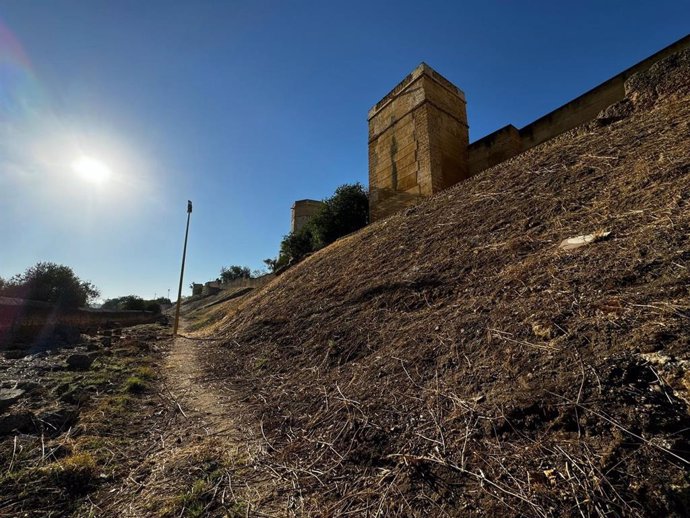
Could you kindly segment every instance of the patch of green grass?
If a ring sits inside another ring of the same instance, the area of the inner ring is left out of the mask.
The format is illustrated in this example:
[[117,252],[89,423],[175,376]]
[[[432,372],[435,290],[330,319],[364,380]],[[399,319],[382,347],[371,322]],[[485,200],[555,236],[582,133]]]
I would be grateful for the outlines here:
[[97,462],[93,455],[84,452],[73,454],[58,462],[48,467],[51,477],[56,485],[63,487],[71,493],[80,494],[87,492],[94,484],[97,479]]
[[135,371],[135,375],[140,378],[144,380],[153,380],[156,376],[154,369],[148,366],[140,366]]
[[129,393],[139,394],[147,390],[148,386],[144,380],[137,376],[130,376],[125,380],[124,385],[124,390]]

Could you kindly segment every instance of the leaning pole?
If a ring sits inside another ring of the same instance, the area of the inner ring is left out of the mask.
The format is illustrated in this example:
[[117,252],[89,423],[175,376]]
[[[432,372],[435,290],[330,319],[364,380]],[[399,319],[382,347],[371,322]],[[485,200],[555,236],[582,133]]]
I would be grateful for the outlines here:
[[177,300],[176,305],[175,318],[173,330],[173,336],[177,335],[181,302],[181,294],[183,283],[183,279],[185,264],[188,235],[190,219],[190,216],[192,212],[192,202],[188,200],[187,211],[187,218],[185,236],[184,241],[182,261]]

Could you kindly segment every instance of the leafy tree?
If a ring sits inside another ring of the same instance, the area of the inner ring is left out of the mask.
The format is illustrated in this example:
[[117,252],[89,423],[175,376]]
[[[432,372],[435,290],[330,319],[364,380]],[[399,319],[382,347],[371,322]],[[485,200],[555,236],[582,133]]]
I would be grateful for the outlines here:
[[108,310],[118,310],[120,309],[119,305],[120,301],[120,298],[113,298],[109,299],[106,299],[101,306],[101,309]]
[[343,185],[337,188],[333,196],[323,200],[323,204],[317,213],[298,231],[287,234],[281,242],[279,256],[275,259],[265,259],[264,262],[273,273],[286,265],[300,260],[306,255],[323,247],[346,235],[366,226],[369,220],[369,209],[368,194],[360,183]]
[[233,280],[244,278],[250,278],[251,274],[250,268],[245,266],[233,265],[229,267],[222,267],[219,278],[221,282],[225,283],[229,282]]
[[84,307],[99,296],[99,291],[92,283],[82,280],[76,276],[71,268],[51,262],[40,262],[27,269],[24,273],[13,276],[10,280],[5,282],[1,290],[4,295],[48,302],[64,308],[71,308]]
[[280,244],[279,262],[287,262],[300,260],[305,256],[317,249],[313,226],[309,223],[296,232],[292,232],[285,236]]
[[120,298],[120,309],[124,310],[133,311],[142,311],[146,310],[146,302],[143,298],[136,295],[129,295]]
[[313,238],[316,246],[320,248],[329,244],[340,238],[357,230],[367,225],[369,220],[369,207],[368,194],[360,183],[344,185],[337,188],[333,196],[324,200],[322,207],[313,217],[309,223],[312,229]]
[[150,300],[145,302],[145,310],[148,311],[158,314],[161,313],[161,304],[154,300]]

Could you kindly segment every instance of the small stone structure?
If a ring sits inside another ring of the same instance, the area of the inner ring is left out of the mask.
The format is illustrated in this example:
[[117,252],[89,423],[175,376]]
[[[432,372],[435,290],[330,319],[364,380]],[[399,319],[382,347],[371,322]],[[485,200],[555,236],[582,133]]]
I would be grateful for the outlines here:
[[508,125],[469,145],[465,97],[462,91],[424,63],[420,65],[369,111],[369,166],[370,220],[375,221],[418,202],[421,197],[433,194],[595,118],[601,111],[626,97],[625,83],[633,75],[648,69],[657,62],[679,51],[690,47],[690,36],[686,36],[573,100],[521,129]]
[[200,296],[202,293],[203,288],[203,284],[199,283],[192,283],[192,296]]
[[219,281],[209,281],[204,284],[201,293],[202,296],[209,296],[217,294],[223,289],[224,289],[223,284]]
[[295,201],[292,207],[291,214],[291,232],[298,232],[319,210],[323,204],[321,201],[308,199]]

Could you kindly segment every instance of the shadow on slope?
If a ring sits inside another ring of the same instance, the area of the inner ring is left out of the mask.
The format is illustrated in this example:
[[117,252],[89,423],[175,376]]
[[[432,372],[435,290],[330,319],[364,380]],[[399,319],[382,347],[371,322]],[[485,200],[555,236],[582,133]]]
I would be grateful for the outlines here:
[[[464,182],[415,207],[369,227],[317,253],[256,295],[222,326],[226,344],[209,357],[208,369],[244,393],[262,425],[269,453],[264,462],[284,483],[292,511],[300,515],[510,516],[681,515],[689,513],[690,418],[688,414],[690,311],[690,141],[689,52],[671,57],[628,81],[628,99],[609,108],[596,120]],[[565,238],[607,231],[609,238],[566,252],[557,246]]]

